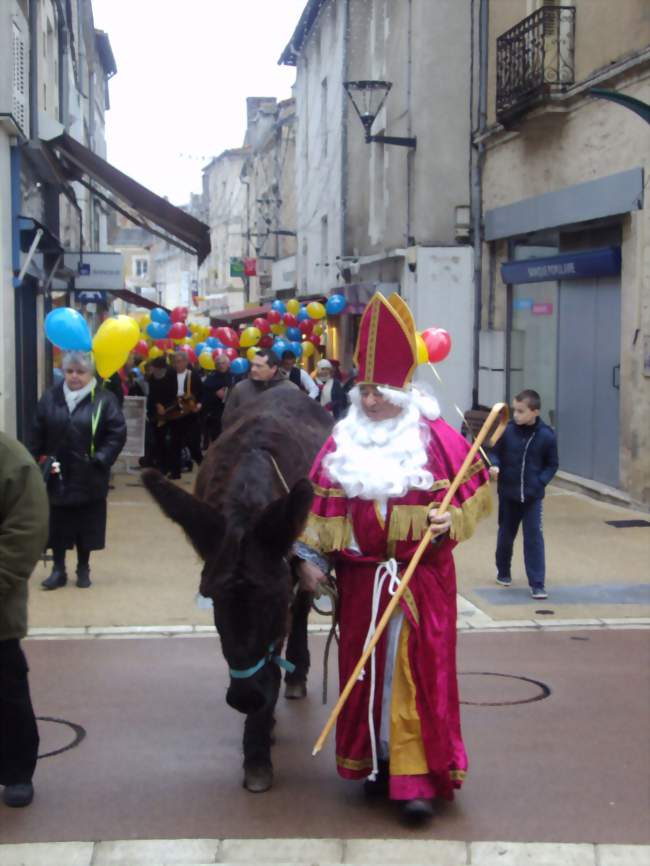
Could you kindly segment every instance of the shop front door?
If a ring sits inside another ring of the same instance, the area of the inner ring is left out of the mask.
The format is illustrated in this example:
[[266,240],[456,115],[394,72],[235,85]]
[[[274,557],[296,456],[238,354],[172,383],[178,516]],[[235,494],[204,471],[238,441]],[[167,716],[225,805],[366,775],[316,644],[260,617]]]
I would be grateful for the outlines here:
[[619,483],[619,399],[620,375],[620,277],[603,277],[560,282],[559,301],[557,387],[557,431],[561,470],[617,487]]

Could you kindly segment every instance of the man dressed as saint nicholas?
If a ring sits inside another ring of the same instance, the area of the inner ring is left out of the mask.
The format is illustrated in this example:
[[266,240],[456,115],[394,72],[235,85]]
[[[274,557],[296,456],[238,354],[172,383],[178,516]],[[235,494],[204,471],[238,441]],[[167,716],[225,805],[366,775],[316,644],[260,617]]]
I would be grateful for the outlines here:
[[400,803],[405,817],[417,820],[432,816],[434,798],[452,799],[467,773],[467,759],[461,733],[456,666],[456,581],[453,554],[454,545],[471,536],[477,521],[491,510],[487,471],[480,457],[468,469],[447,513],[436,517],[436,509],[470,449],[466,441],[441,419],[437,401],[409,384],[417,365],[414,320],[405,302],[396,293],[387,300],[378,292],[363,313],[355,356],[359,372],[348,415],[339,421],[317,457],[310,475],[315,495],[307,526],[295,548],[303,587],[314,588],[334,566],[339,599],[339,673],[341,690],[346,684],[429,524],[434,539],[422,558],[403,597],[337,720],[336,757],[338,773],[346,779],[363,780],[367,794],[384,794]]

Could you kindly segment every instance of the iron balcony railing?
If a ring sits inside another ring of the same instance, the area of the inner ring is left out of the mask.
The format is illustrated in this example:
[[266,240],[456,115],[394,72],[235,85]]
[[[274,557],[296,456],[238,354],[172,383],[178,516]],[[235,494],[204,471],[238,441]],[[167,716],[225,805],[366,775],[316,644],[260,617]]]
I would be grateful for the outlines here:
[[555,93],[563,92],[574,83],[575,11],[575,6],[542,6],[541,8],[520,22],[497,39],[497,82],[496,111],[498,122],[507,122],[531,107],[547,99]]

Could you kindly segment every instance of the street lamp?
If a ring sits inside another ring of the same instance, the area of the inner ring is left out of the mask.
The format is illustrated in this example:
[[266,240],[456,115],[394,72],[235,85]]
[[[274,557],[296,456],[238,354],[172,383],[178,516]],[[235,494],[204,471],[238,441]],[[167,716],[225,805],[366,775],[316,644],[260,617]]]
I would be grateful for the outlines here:
[[392,83],[377,80],[344,81],[344,87],[365,130],[365,139],[367,143],[374,142],[416,148],[416,138],[375,135],[371,135],[371,128],[379,112],[383,106],[392,87]]

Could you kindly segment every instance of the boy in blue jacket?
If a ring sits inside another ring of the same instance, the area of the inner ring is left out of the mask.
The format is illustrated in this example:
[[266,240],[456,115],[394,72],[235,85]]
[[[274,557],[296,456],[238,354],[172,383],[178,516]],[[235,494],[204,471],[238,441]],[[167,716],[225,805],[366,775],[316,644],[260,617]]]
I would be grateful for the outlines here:
[[542,527],[542,506],[546,485],[550,482],[558,468],[558,456],[555,432],[539,418],[541,403],[539,394],[535,390],[524,390],[515,397],[513,403],[513,417],[492,452],[491,478],[498,479],[499,515],[496,553],[497,581],[501,586],[510,586],[512,582],[510,569],[514,541],[521,522],[523,528],[524,561],[532,599],[544,599],[548,597],[545,587],[545,554]]

